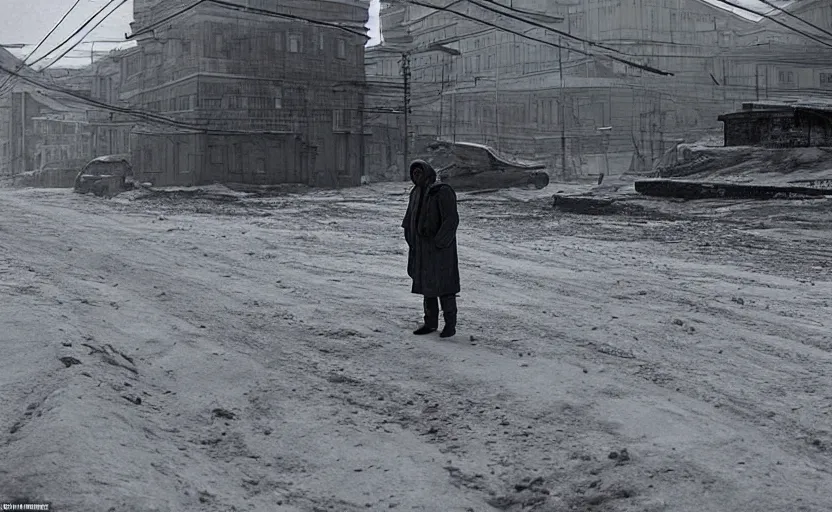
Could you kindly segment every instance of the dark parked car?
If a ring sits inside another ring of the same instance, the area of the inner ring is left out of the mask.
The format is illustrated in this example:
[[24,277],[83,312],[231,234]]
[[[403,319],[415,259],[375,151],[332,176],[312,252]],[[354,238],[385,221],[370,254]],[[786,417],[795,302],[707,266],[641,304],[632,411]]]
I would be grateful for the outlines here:
[[89,162],[77,176],[74,185],[74,191],[83,194],[91,192],[98,196],[111,197],[134,187],[133,171],[128,159],[128,155],[108,155],[96,158]]
[[545,171],[546,165],[538,163],[520,161],[501,154],[493,148],[482,144],[437,140],[427,146],[427,160],[435,167],[442,182],[447,183],[460,190],[521,187],[542,189],[549,184],[549,176]]

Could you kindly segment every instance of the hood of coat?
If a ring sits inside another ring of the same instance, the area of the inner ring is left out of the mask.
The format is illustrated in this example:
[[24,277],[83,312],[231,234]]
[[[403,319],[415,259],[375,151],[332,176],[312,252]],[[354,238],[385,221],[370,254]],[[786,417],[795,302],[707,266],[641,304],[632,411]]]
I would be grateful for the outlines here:
[[423,160],[414,160],[410,166],[410,177],[414,184],[416,184],[413,174],[415,169],[421,167],[427,175],[427,182],[428,186],[429,186],[435,183],[437,178],[437,174],[434,168],[427,162]]

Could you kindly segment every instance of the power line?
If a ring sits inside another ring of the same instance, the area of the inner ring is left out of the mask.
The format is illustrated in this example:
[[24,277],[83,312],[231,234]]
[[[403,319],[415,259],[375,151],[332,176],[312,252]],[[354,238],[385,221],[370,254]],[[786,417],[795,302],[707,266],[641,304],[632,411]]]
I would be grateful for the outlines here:
[[34,61],[29,66],[33,66],[49,57],[52,54],[56,52],[80,33],[102,13],[117,0],[109,0],[109,2],[105,5],[91,17],[86,20],[83,24],[66,39],[49,52]]
[[[432,9],[450,12],[459,16],[521,37],[532,41],[578,53],[597,59],[599,55],[583,50],[554,43],[528,35],[518,31],[502,27],[494,23],[490,22],[444,7],[433,5],[415,0],[403,0],[407,3]],[[606,54],[600,56],[640,69],[649,73],[664,76],[674,76],[673,73],[665,71],[621,58]]]
[[[47,84],[22,75],[0,65],[0,71],[12,74],[22,80],[47,90],[65,95],[76,99],[83,103],[98,107],[103,110],[132,116],[150,122],[207,134],[230,135],[265,135],[277,132],[246,130],[224,130],[212,129],[180,121],[151,112],[144,111],[133,108],[116,106],[87,97],[75,91]],[[333,108],[322,108],[318,109],[306,109],[306,111],[319,112],[333,112]],[[360,111],[358,112],[371,111],[365,108],[349,108],[343,110]],[[379,113],[396,113],[382,108]],[[209,122],[215,119],[204,119]]]
[[[72,11],[77,7],[81,0],[76,0],[74,4],[70,8],[61,18],[58,22],[37,45],[34,50],[27,55],[25,57],[21,63],[16,69],[15,71],[19,71],[23,68],[30,57],[38,51],[43,44],[67,18]],[[0,87],[0,92],[1,94],[3,89],[12,78],[10,74]]]
[[791,26],[767,14],[758,12],[748,8],[727,0],[714,0],[723,4],[742,10],[769,20],[775,23],[806,37],[831,48],[832,44],[831,44],[812,35]]
[[832,32],[831,32],[808,21],[790,12],[785,9],[779,7],[767,0],[758,0],[762,3],[769,6],[782,12],[788,16],[798,20],[811,27],[827,35],[832,36]]
[[199,131],[208,131],[201,127],[195,126],[169,118],[155,114],[129,108],[115,106],[89,98],[76,92],[71,90],[49,85],[19,74],[0,65],[0,70],[13,75],[33,85],[77,99],[84,103],[98,107],[105,110],[134,116],[147,121],[151,121],[171,126]]
[[103,17],[80,39],[72,46],[65,51],[51,62],[38,71],[42,72],[55,64],[65,57],[69,52],[73,50],[88,36],[110,16],[127,2],[127,0],[122,0],[116,7]]
[[[484,9],[528,24],[537,28],[541,28],[550,31],[567,38],[576,40],[589,45],[617,53],[622,55],[633,56],[617,49],[603,45],[594,41],[588,40],[548,26],[510,13],[498,10],[492,7],[489,7],[475,0],[467,0],[467,1]],[[527,12],[509,7],[505,7],[493,0],[484,0],[491,4],[498,5],[509,11],[519,12],[525,14],[530,14]]]
[[153,32],[157,28],[165,24],[175,18],[182,15],[204,3],[210,3],[231,10],[263,15],[265,16],[306,22],[315,25],[330,27],[345,31],[349,33],[363,37],[368,37],[367,33],[352,29],[341,24],[316,20],[296,15],[281,13],[274,11],[244,6],[234,3],[221,0],[196,0],[194,3],[169,15],[162,19],[132,34],[126,36],[126,40],[131,40],[145,34]]

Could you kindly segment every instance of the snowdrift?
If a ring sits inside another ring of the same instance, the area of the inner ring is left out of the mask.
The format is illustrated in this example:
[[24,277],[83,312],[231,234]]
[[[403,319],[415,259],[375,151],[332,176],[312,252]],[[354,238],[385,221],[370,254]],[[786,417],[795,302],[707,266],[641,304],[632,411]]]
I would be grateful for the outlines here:
[[707,146],[699,144],[682,144],[667,152],[654,168],[654,176],[661,178],[684,178],[692,180],[722,181],[736,183],[748,183],[772,185],[782,185],[832,179],[832,148],[800,148],[770,149],[750,146],[730,147]]

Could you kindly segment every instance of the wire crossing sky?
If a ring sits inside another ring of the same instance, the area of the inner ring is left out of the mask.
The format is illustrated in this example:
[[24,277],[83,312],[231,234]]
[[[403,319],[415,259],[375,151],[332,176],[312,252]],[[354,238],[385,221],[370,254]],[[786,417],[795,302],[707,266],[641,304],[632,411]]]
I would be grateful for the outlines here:
[[[38,43],[64,15],[68,8],[67,0],[2,0],[4,12],[12,15],[0,17],[0,44],[26,43],[32,45],[21,50],[11,50],[15,55],[22,56],[32,51]],[[42,56],[68,37],[90,17],[107,4],[108,0],[83,0],[31,58],[32,61]],[[126,4],[119,8],[88,36],[84,41],[107,40],[123,40],[125,35],[130,33],[130,24],[133,12],[133,1],[129,0]],[[59,66],[83,66],[89,64],[90,45],[82,43],[61,60]],[[370,44],[377,44],[379,40],[378,0],[372,0],[370,21],[368,25],[371,37]],[[96,53],[123,46],[132,46],[133,42],[121,45],[114,43],[96,43],[95,48]]]
[[[12,15],[0,17],[0,44],[26,43],[31,45],[20,50],[11,50],[18,56],[27,55],[61,18],[67,11],[67,0],[2,0],[5,12]],[[38,59],[65,39],[105,4],[109,0],[84,0],[31,57],[32,60]],[[133,0],[129,1],[103,21],[84,41],[105,40],[123,40],[125,35],[131,32],[129,25],[132,20]],[[81,44],[67,54],[61,61],[59,66],[83,66],[89,63],[90,44]],[[371,38],[368,44],[373,45],[380,42],[379,21],[379,0],[372,0],[368,26]],[[772,6],[757,0],[734,0],[731,2],[761,13],[772,12]],[[119,47],[132,45],[133,43],[100,43],[95,45],[96,52],[104,52]],[[754,19],[760,18],[738,9],[732,8],[716,0],[704,0],[710,3],[735,12],[740,15]],[[791,3],[783,0],[769,0],[770,4],[781,6]],[[445,5],[443,1],[432,0],[438,5]]]

